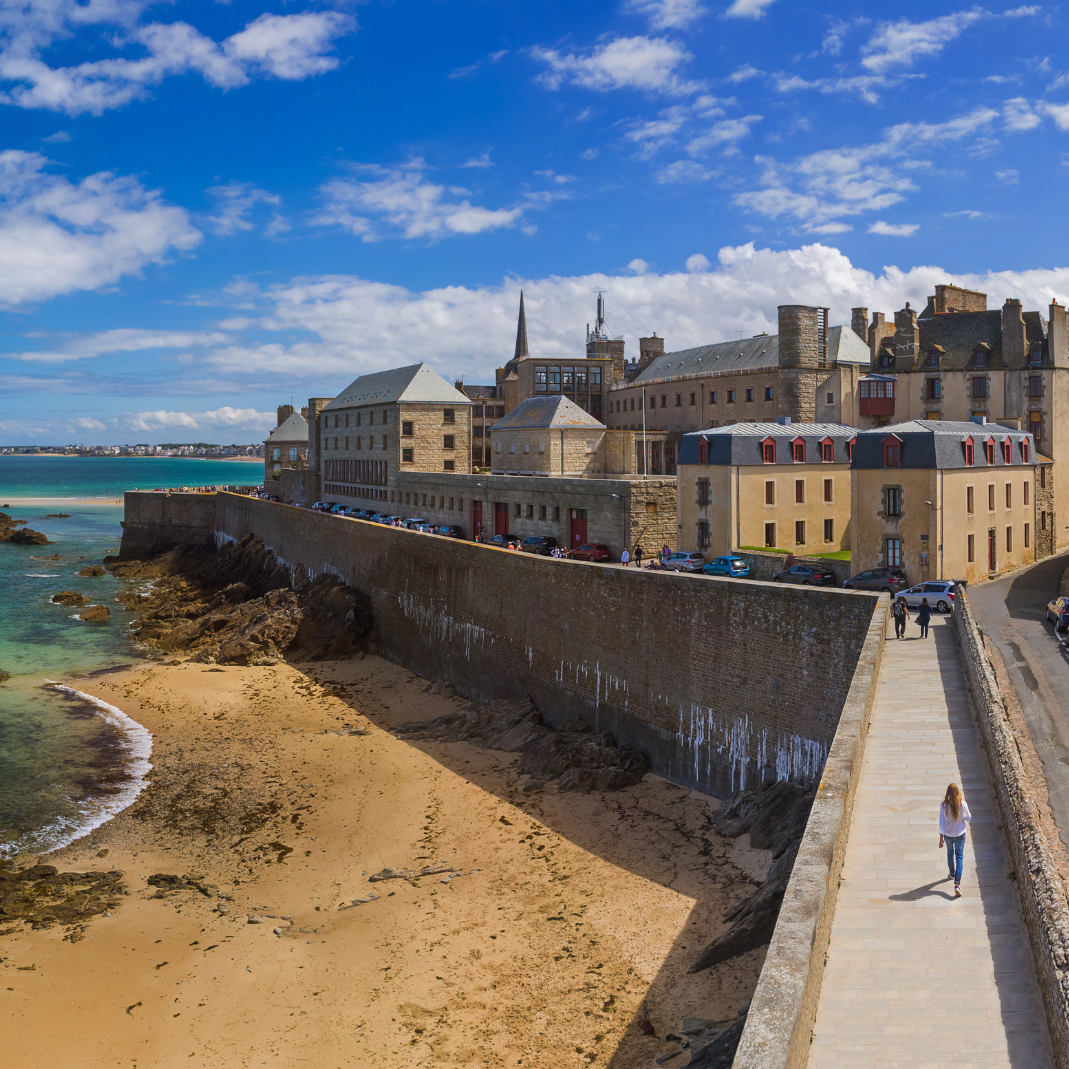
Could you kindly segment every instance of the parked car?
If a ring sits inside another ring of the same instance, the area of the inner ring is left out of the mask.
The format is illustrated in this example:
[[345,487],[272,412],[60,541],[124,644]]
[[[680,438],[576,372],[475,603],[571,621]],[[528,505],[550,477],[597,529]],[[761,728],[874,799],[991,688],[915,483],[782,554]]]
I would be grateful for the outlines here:
[[910,609],[919,608],[922,602],[926,597],[933,612],[948,613],[953,609],[954,603],[953,583],[946,581],[934,581],[920,584],[906,590],[901,591],[899,596],[904,597],[907,605]]
[[559,545],[555,537],[547,536],[530,536],[522,540],[520,547],[523,552],[533,553],[548,556],[552,554],[552,550]]
[[603,562],[612,560],[612,556],[608,546],[601,544],[583,544],[570,551],[569,555],[572,559],[590,562]]
[[883,567],[861,572],[844,582],[843,587],[847,589],[880,591],[896,594],[910,585],[901,569],[893,567]]
[[463,528],[455,524],[439,524],[434,529],[434,533],[444,536],[460,539],[464,537]]
[[1069,598],[1058,596],[1048,603],[1046,611],[1047,620],[1054,624],[1055,630],[1069,630]]
[[429,526],[429,521],[422,518],[411,518],[403,520],[403,526],[406,528],[415,530],[425,526]]
[[375,514],[373,511],[364,509],[355,511],[355,518],[366,520],[371,520]]
[[489,540],[489,544],[501,548],[507,548],[510,541],[509,537],[501,534],[496,534]]
[[319,511],[329,512],[334,507],[335,503],[323,501],[313,503],[312,510]]
[[670,554],[663,566],[665,570],[696,572],[702,571],[705,565],[705,560],[703,554],[699,552],[692,552],[681,551]]
[[723,576],[737,578],[749,577],[750,571],[748,563],[743,558],[732,556],[716,557],[705,565],[702,570],[704,574],[714,576]]
[[796,564],[782,572],[773,574],[773,581],[808,586],[827,586],[836,584],[836,577],[833,572],[814,565]]

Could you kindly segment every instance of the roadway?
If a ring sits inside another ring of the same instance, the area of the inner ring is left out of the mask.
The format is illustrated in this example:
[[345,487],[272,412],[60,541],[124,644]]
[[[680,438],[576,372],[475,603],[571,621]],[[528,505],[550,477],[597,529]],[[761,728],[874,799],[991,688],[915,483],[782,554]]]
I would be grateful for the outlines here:
[[1069,847],[1069,651],[1055,636],[1053,627],[1046,619],[1046,605],[1060,590],[1063,575],[1069,568],[1069,553],[1063,553],[1004,578],[969,588],[968,595],[977,623],[994,642],[1002,655],[1010,679],[1015,689],[1044,770],[1052,813],[1063,842]]

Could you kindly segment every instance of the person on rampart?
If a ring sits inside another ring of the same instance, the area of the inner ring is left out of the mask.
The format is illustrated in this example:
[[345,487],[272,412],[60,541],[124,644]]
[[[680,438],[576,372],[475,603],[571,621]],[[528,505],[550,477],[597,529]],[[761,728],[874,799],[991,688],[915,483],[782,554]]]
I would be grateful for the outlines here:
[[963,854],[967,821],[971,821],[971,813],[957,784],[952,782],[948,787],[939,812],[939,847],[947,846],[948,878],[953,879],[955,897],[961,897],[960,885],[962,880]]

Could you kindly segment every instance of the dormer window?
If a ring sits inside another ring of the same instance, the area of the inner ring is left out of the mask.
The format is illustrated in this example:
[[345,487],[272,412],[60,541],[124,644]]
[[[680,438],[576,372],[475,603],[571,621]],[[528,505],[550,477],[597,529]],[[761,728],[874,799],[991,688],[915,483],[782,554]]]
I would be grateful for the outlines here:
[[926,365],[929,368],[938,368],[939,364],[939,356],[938,352],[933,350],[928,355]]
[[986,366],[987,352],[982,348],[977,348],[973,354],[973,366],[978,367],[982,367]]
[[1030,354],[1030,364],[1037,365],[1042,362],[1042,351],[1041,347],[1035,347]]
[[829,463],[833,462],[834,456],[834,445],[832,439],[826,437],[820,442],[821,456],[822,463]]
[[995,462],[995,443],[993,438],[990,437],[984,441],[984,449],[985,461],[988,466],[993,466]]
[[974,462],[974,443],[971,436],[964,439],[964,443],[965,464],[968,466],[973,466]]
[[853,438],[847,442],[846,447],[848,461],[852,462],[856,442],[856,438]]
[[1030,461],[1030,448],[1028,439],[1021,439],[1021,454],[1023,463],[1028,464]]
[[892,363],[892,359],[890,355],[886,354],[880,357],[879,366],[885,368],[890,367]]
[[805,463],[805,443],[803,438],[797,438],[791,443],[792,458],[795,463]]
[[761,442],[762,454],[762,461],[766,464],[775,464],[776,460],[776,452],[775,441],[771,438],[767,438]]
[[699,439],[698,446],[698,464],[708,464],[708,440],[703,437]]
[[1008,465],[1012,463],[1012,438],[1006,437],[1002,444],[1003,462]]
[[901,466],[901,451],[902,441],[896,435],[891,435],[884,439],[883,445],[884,449],[884,466],[890,468],[897,468]]

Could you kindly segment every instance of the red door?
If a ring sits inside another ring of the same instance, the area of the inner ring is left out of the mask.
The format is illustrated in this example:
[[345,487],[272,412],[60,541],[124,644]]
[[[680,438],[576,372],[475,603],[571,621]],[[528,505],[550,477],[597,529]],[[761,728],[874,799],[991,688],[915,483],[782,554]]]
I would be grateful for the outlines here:
[[482,501],[472,501],[472,531],[473,539],[478,539],[482,531]]
[[570,509],[570,548],[574,549],[587,542],[587,509]]
[[495,535],[502,535],[508,538],[509,532],[509,506],[507,502],[494,502],[494,531]]

